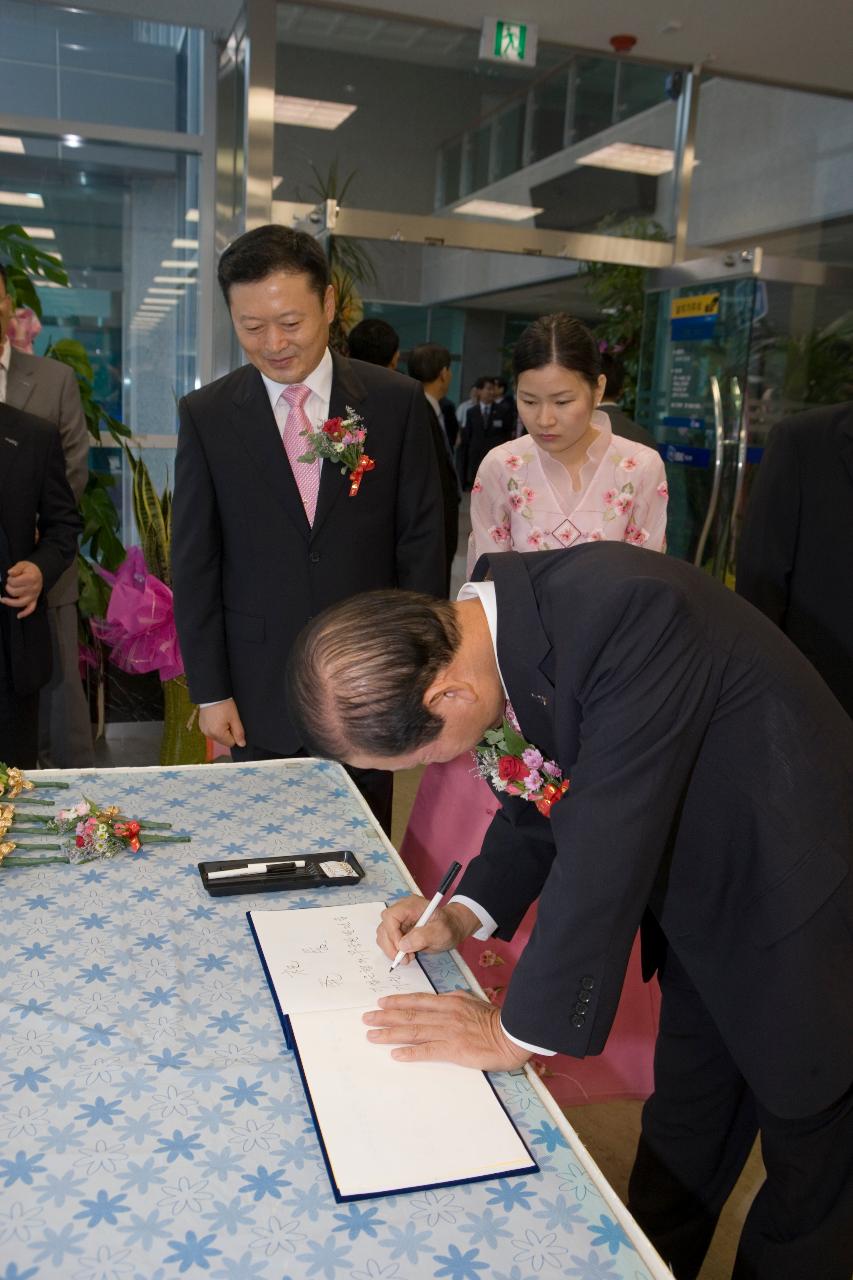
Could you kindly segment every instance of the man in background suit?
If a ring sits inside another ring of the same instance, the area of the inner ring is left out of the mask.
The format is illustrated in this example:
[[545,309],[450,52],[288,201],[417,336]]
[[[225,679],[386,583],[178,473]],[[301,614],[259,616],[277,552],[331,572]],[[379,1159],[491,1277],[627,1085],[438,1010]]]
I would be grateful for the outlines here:
[[39,691],[51,673],[51,641],[44,595],[75,560],[81,523],[66,477],[60,438],[56,426],[0,402],[0,607],[0,761],[23,768],[35,768],[37,757]]
[[813,663],[849,715],[853,717],[853,401],[834,406],[814,408],[781,421],[773,429],[751,490],[738,550],[736,590],[777,624]]
[[490,416],[490,431],[495,435],[495,442],[491,447],[516,437],[518,433],[518,417],[515,396],[510,392],[507,380],[501,374],[491,378],[494,399]]
[[399,335],[389,323],[378,317],[362,319],[347,335],[347,344],[350,358],[377,365],[384,368],[397,370],[400,354]]
[[[192,698],[201,705],[200,728],[243,761],[300,754],[304,746],[290,719],[284,688],[284,668],[291,643],[306,621],[325,607],[367,587],[404,586],[441,594],[444,584],[443,510],[427,407],[420,385],[400,374],[330,353],[327,338],[335,304],[324,252],[313,237],[271,224],[246,233],[225,250],[219,262],[219,281],[241,346],[251,363],[181,400],[172,533],[172,569],[176,622]],[[350,480],[335,463],[298,461],[309,446],[300,433],[353,410],[366,428],[365,450],[376,466],[363,475],[358,493],[350,497]],[[356,779],[387,831],[390,822],[391,776],[369,770]]]
[[603,351],[600,357],[601,372],[605,375],[606,383],[604,397],[598,407],[610,417],[613,434],[632,441],[657,449],[657,443],[650,432],[632,419],[619,407],[618,402],[623,390],[625,378],[624,365],[620,358],[608,351]]
[[473,483],[480,464],[484,456],[498,441],[490,441],[489,432],[492,405],[494,400],[494,385],[490,377],[480,376],[474,384],[478,399],[467,411],[462,423],[457,444],[459,478],[464,489],[470,489]]
[[447,949],[469,936],[509,938],[538,897],[538,924],[512,976],[502,1010],[468,995],[391,996],[365,1018],[373,1042],[405,1046],[392,1051],[400,1061],[447,1060],[482,1069],[512,1069],[536,1052],[601,1053],[613,1020],[635,931],[642,920],[644,956],[660,973],[662,1009],[655,1059],[655,1091],[644,1107],[642,1136],[630,1185],[629,1206],[679,1280],[695,1280],[721,1211],[760,1130],[767,1178],[747,1216],[734,1273],[738,1280],[849,1280],[853,1258],[853,872],[853,726],[814,669],[774,626],[720,583],[684,562],[605,542],[559,551],[483,556],[455,606],[395,592],[355,598],[318,618],[294,646],[288,678],[295,714],[317,753],[364,766],[398,768],[451,759],[501,725],[509,698],[528,748],[505,744],[502,778],[523,777],[543,802],[547,778],[570,780],[570,790],[543,816],[534,804],[504,790],[480,855],[470,863],[452,899],[423,929],[414,928],[425,900],[410,897],[385,909],[377,937],[386,954]]
[[[90,767],[94,762],[90,715],[79,671],[78,644],[78,577],[76,561],[66,569],[47,595],[47,614],[53,653],[53,675],[41,691],[39,713],[39,756],[42,766],[63,768]],[[0,263],[0,400],[56,425],[59,430],[68,482],[76,503],[80,501],[88,479],[89,436],[76,379],[71,369],[58,361],[24,353],[10,346],[6,330],[13,310],[4,269]]]
[[451,570],[458,542],[459,508],[461,490],[455,468],[452,444],[448,436],[445,417],[440,403],[451,383],[451,358],[449,350],[437,344],[425,343],[414,348],[407,359],[409,375],[422,384],[430,412],[430,424],[440,477],[444,514],[445,554],[446,573],[444,594],[449,595]]

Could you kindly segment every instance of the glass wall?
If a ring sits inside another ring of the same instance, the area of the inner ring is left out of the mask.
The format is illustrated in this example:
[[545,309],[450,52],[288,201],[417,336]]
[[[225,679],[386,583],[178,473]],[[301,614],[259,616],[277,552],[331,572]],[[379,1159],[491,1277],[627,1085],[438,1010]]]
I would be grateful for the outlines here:
[[[132,427],[158,489],[173,478],[177,399],[198,384],[198,279],[200,155],[187,149],[187,132],[196,132],[201,116],[202,34],[194,30],[7,0],[0,0],[3,42],[0,48],[0,224],[22,223],[41,247],[60,256],[72,287],[41,287],[42,329],[33,346],[38,355],[59,338],[81,341],[93,365],[96,396],[112,414]],[[96,141],[66,132],[69,119],[84,128],[106,124],[123,126],[127,141]],[[119,449],[94,450],[91,464],[100,470],[122,471]],[[127,482],[115,492],[122,509],[124,542],[134,539]],[[3,115],[37,119],[38,131],[3,131]],[[136,145],[134,134],[141,128],[159,131],[157,147]],[[62,117],[55,136],[48,136],[46,120]]]

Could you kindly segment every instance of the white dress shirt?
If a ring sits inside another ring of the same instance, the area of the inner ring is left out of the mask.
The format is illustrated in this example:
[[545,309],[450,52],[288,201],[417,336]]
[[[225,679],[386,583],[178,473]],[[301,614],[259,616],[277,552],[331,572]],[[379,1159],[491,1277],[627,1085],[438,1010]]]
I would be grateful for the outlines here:
[[5,402],[7,397],[7,382],[11,356],[11,344],[7,337],[0,349],[0,403]]
[[[320,361],[313,371],[299,384],[309,387],[310,393],[303,406],[305,414],[315,428],[321,426],[329,417],[329,409],[333,376],[333,363],[331,353],[327,346]],[[277,405],[282,392],[288,384],[279,383],[261,373],[262,379],[266,388],[274,414],[279,422],[280,409],[277,414]],[[285,414],[281,419],[280,429],[283,435],[283,427],[286,420]]]
[[[506,687],[500,670],[497,651],[497,608],[494,582],[489,581],[475,582],[468,582],[463,585],[457,597],[459,601],[474,599],[479,599],[484,611],[489,630],[499,676],[506,697]],[[468,907],[480,921],[482,927],[471,936],[481,941],[487,940],[496,931],[497,923],[481,905],[464,895],[452,895],[451,901],[459,902]],[[512,1035],[501,1023],[502,1029],[507,1038],[527,1051],[553,1057],[554,1051],[525,1042]]]

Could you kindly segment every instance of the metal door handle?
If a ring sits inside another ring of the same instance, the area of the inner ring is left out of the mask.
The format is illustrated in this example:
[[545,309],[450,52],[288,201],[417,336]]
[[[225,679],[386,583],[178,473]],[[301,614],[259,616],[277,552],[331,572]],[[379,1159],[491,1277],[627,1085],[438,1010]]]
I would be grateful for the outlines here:
[[701,567],[707,541],[718,506],[721,486],[724,446],[724,433],[722,403],[718,379],[715,375],[711,375],[710,380],[714,414],[715,432],[715,451],[713,480],[711,493],[704,523],[693,562],[696,567]]

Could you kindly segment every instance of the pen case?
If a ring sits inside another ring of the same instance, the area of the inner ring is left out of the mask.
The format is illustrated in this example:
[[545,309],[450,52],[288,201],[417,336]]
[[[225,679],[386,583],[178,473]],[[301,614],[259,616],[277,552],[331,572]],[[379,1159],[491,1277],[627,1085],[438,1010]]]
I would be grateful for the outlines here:
[[[364,876],[364,870],[352,851],[325,851],[266,857],[262,854],[248,855],[241,859],[197,863],[203,886],[211,896],[226,896],[295,890],[303,891],[358,883]],[[237,869],[245,866],[247,862],[264,862],[270,869],[281,863],[283,870],[278,874],[275,870],[243,876],[210,879],[209,872]],[[305,862],[304,868],[285,870],[285,865],[296,860]]]

